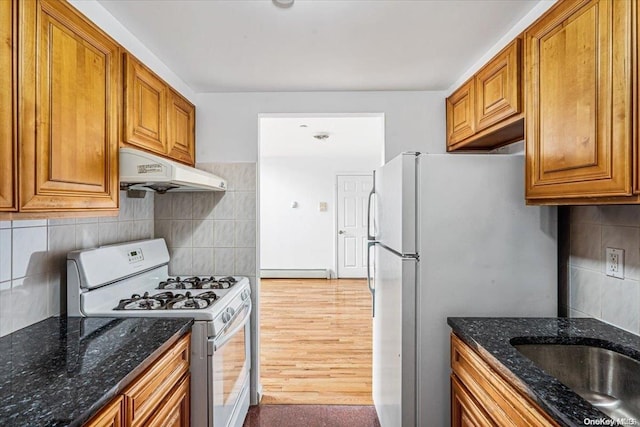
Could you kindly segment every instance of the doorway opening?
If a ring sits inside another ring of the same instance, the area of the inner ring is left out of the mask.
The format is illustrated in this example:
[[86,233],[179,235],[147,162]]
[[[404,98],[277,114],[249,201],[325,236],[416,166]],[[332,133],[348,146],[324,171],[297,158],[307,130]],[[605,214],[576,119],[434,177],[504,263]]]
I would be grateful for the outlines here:
[[259,116],[259,160],[258,165],[259,199],[260,294],[259,298],[260,372],[263,404],[332,404],[371,405],[371,299],[366,282],[366,243],[367,199],[372,186],[372,171],[384,163],[384,114],[271,114]]

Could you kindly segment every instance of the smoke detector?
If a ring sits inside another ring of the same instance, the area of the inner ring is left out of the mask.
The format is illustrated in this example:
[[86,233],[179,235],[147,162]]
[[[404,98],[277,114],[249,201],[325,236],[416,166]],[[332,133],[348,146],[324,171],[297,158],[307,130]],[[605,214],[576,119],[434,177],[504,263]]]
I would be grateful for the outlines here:
[[326,132],[319,132],[312,135],[313,137],[314,138],[320,141],[323,141],[328,139],[330,135]]

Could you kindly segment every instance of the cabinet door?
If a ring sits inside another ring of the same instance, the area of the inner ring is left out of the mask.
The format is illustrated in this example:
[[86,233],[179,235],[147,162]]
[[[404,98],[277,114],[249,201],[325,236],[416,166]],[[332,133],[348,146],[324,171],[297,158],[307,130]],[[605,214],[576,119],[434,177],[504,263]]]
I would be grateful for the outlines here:
[[87,20],[67,3],[55,0],[27,0],[19,2],[21,80],[20,113],[20,202],[22,211],[61,211],[95,209],[112,210],[118,208],[118,97],[120,85],[120,57],[118,44]]
[[496,426],[490,418],[456,377],[455,375],[451,375],[451,427],[479,427]]
[[10,0],[0,0],[0,93],[4,94],[0,98],[0,166],[0,211],[14,211],[16,207],[16,197],[17,173],[16,162],[16,134],[17,130],[16,115],[16,86],[17,81],[16,66],[15,24],[17,19],[15,15],[18,2]]
[[632,190],[631,103],[631,1],[583,0],[561,2],[525,32],[525,68],[528,73],[526,87],[527,94],[526,151],[527,198],[554,198],[616,196],[630,195]]
[[126,143],[160,154],[167,154],[167,143],[166,134],[167,88],[163,81],[130,54],[124,54],[125,66],[125,84],[124,139]]
[[481,69],[475,77],[476,101],[476,131],[482,130],[521,112],[521,80],[520,39],[516,39],[489,63]]
[[170,98],[168,112],[168,154],[171,158],[188,164],[192,166],[195,164],[195,106],[174,91],[170,89]]
[[471,79],[450,96],[446,101],[447,142],[447,146],[450,147],[463,140],[471,136],[475,133],[475,97],[474,80]]
[[120,396],[105,407],[99,413],[82,427],[124,427],[123,418],[123,402],[124,398]]
[[187,374],[182,381],[162,403],[157,408],[154,416],[144,425],[150,427],[190,427],[190,378]]

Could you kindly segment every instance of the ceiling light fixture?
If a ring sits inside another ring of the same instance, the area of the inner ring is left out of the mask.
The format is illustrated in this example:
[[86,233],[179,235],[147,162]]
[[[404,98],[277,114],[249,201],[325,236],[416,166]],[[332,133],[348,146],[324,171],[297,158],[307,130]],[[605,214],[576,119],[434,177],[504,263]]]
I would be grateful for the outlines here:
[[328,133],[324,132],[320,132],[313,135],[313,139],[314,138],[320,141],[323,141],[329,138],[330,135]]
[[272,3],[276,6],[280,8],[289,8],[293,5],[294,1],[295,0],[272,0]]

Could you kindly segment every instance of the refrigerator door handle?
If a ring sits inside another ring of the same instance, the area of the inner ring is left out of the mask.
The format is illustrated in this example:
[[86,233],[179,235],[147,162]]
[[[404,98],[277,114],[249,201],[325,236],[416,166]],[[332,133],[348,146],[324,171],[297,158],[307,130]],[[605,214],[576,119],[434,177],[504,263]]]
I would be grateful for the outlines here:
[[371,248],[377,243],[373,241],[369,241],[367,244],[367,255],[366,259],[367,275],[367,284],[370,292],[372,296],[372,317],[375,317],[375,288],[373,285],[373,279],[371,275]]
[[[371,226],[371,214],[372,200],[375,194],[375,170],[373,173],[374,185],[368,196],[367,211],[367,238],[370,242],[375,240],[375,233],[372,233]],[[374,225],[375,227],[375,223],[374,221]]]

